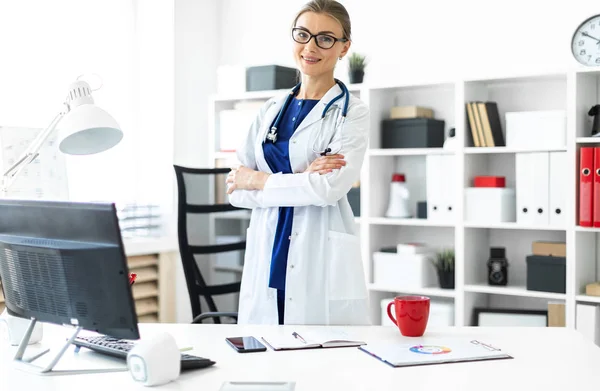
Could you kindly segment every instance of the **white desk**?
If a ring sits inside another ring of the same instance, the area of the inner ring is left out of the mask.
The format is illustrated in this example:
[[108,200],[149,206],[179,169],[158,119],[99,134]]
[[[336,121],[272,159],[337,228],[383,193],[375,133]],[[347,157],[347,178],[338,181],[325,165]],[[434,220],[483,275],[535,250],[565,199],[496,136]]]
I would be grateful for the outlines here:
[[[175,382],[159,387],[166,390],[217,391],[225,380],[296,380],[296,390],[408,390],[412,391],[441,389],[445,391],[492,390],[512,391],[521,390],[561,390],[596,389],[600,383],[600,348],[587,341],[576,331],[555,328],[533,329],[526,328],[512,329],[454,328],[427,332],[432,336],[448,336],[465,335],[478,338],[511,353],[516,359],[402,368],[393,368],[354,348],[324,349],[238,354],[224,342],[224,337],[247,335],[261,336],[281,332],[302,331],[306,327],[246,327],[231,325],[179,325],[141,324],[140,329],[143,337],[162,330],[173,334],[181,347],[192,345],[195,349],[187,353],[208,357],[218,363],[212,368],[183,373]],[[3,342],[0,346],[0,390],[119,390],[148,389],[133,382],[128,372],[93,375],[59,376],[45,377],[33,375],[12,368],[10,361],[13,349]],[[79,368],[99,365],[103,367],[125,364],[82,349],[77,358],[71,348],[62,360],[62,367]],[[370,342],[382,340],[401,341],[403,337],[393,327],[357,327],[346,328],[351,336]],[[48,326],[44,329],[46,337],[54,337],[56,341],[67,335],[67,330]]]

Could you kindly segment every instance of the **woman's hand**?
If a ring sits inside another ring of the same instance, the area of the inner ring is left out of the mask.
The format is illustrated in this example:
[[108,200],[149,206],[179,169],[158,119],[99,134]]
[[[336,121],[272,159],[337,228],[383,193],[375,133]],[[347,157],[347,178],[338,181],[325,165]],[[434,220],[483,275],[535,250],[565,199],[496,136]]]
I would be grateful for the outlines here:
[[337,155],[322,156],[314,160],[305,172],[316,172],[322,175],[331,172],[335,169],[339,169],[347,164],[344,160],[343,161],[344,156],[340,154],[335,154]]
[[240,166],[237,168],[233,168],[226,178],[226,182],[228,186],[227,194],[231,194],[235,190],[262,190],[269,175],[267,173],[256,171],[244,166]]

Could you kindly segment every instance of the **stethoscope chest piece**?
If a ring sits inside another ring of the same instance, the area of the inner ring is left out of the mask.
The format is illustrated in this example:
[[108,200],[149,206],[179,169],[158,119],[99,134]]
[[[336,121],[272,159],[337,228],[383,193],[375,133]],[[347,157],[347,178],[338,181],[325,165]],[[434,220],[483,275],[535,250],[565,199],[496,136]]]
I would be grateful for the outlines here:
[[[279,112],[272,127],[265,136],[265,143],[267,140],[275,143],[277,139],[277,130],[281,121],[283,114],[289,105],[292,99],[298,92],[301,84],[300,83],[295,86],[287,97],[284,103],[282,108]],[[323,120],[328,110],[333,104],[337,99],[345,98],[345,101],[342,113],[342,118],[341,120],[342,124],[348,110],[349,100],[349,93],[345,85],[340,81],[336,79],[336,81],[342,90],[342,93],[336,97],[328,103],[323,111],[321,118]],[[336,125],[337,128],[337,122]]]

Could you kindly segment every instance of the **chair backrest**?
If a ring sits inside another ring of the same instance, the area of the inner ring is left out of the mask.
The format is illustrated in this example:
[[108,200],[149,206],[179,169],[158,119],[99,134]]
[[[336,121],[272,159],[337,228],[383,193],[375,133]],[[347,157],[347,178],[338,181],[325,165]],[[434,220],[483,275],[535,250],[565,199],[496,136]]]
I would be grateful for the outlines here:
[[[246,245],[245,241],[223,244],[212,244],[202,245],[190,243],[190,233],[201,231],[203,227],[199,227],[198,220],[194,221],[193,216],[202,215],[218,212],[236,211],[241,209],[227,203],[212,204],[208,203],[199,203],[208,196],[208,180],[214,179],[215,175],[230,173],[230,168],[191,168],[174,165],[177,180],[178,192],[178,237],[180,253],[194,319],[202,313],[201,304],[201,298],[205,299],[209,312],[218,312],[212,296],[227,294],[240,293],[240,281],[236,282],[217,285],[207,285],[195,256],[222,253],[232,251],[245,250]],[[220,324],[220,319],[216,318],[215,322]]]

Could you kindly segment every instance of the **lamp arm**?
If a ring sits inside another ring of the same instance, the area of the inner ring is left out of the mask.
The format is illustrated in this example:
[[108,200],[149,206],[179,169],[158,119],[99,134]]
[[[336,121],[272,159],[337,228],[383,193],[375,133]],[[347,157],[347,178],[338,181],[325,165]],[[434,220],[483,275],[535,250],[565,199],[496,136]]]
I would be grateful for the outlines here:
[[36,159],[39,154],[39,151],[46,141],[52,134],[58,124],[66,114],[66,111],[62,111],[55,117],[45,130],[40,133],[32,142],[21,156],[16,162],[16,163],[3,173],[1,192],[5,196],[9,188],[17,177],[27,165]]

